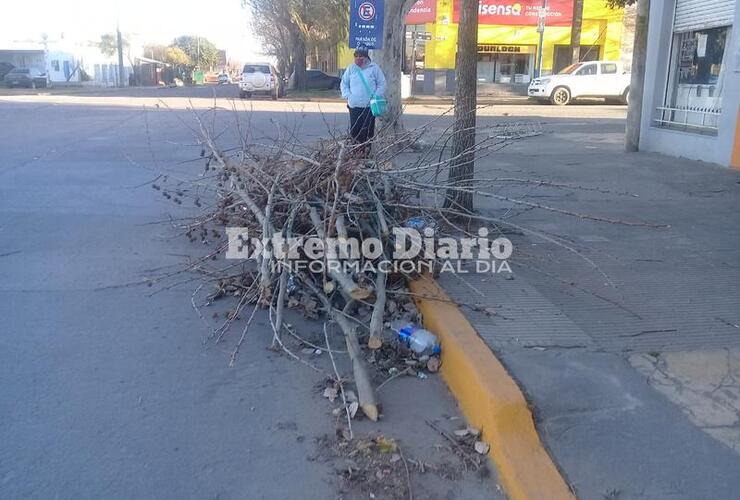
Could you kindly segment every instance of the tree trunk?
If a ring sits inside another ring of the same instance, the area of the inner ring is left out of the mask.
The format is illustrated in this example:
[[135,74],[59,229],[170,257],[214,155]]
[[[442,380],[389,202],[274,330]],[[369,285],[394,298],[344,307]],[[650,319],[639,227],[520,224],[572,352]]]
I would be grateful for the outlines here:
[[294,68],[294,77],[293,90],[305,90],[307,86],[306,63],[306,41],[302,34],[296,30],[296,32],[291,34],[292,41],[292,45],[294,52]]
[[[449,176],[449,185],[464,188],[472,188],[474,175],[476,110],[477,102],[477,43],[478,21],[478,0],[462,0],[461,17],[458,29],[458,45],[456,65],[456,77],[457,81],[454,111],[452,158]],[[444,207],[464,211],[473,212],[473,196],[471,191],[464,192],[453,189],[448,189]]]
[[635,38],[632,63],[631,81],[629,91],[629,102],[625,135],[625,151],[630,152],[639,151],[640,127],[643,103],[644,82],[647,50],[647,41],[650,5],[649,0],[638,0],[635,29]]
[[584,0],[573,0],[573,16],[571,34],[571,65],[580,62],[580,50],[583,14]]
[[401,105],[401,73],[403,53],[403,45],[405,33],[405,17],[415,2],[415,0],[386,0],[384,7],[384,17],[383,50],[373,50],[372,56],[383,71],[386,78],[387,86],[385,97],[387,101],[387,112],[381,120],[381,124],[384,134],[400,132],[404,129],[400,119],[402,110]]

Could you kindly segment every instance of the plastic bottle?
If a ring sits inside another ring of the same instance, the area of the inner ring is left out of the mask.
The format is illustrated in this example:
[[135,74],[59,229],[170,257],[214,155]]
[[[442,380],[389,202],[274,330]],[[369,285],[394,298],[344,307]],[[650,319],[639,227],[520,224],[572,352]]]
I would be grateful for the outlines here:
[[412,351],[418,355],[427,354],[436,354],[440,353],[440,347],[438,343],[437,338],[434,334],[413,324],[408,324],[397,330],[399,339],[407,345]]

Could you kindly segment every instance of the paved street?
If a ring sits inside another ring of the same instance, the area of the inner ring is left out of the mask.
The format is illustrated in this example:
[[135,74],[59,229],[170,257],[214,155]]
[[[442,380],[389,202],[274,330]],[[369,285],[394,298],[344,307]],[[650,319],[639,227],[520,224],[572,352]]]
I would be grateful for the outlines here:
[[[184,265],[186,256],[201,252],[166,223],[169,217],[187,216],[193,209],[172,204],[148,185],[161,174],[191,176],[202,170],[188,95],[162,100],[155,96],[7,97],[0,99],[0,305],[0,498],[115,498],[324,499],[338,497],[336,465],[322,456],[317,444],[320,437],[334,434],[336,418],[319,388],[325,376],[265,349],[272,335],[265,315],[258,315],[233,369],[228,367],[235,331],[221,344],[202,344],[217,322],[201,322],[190,305],[195,283],[164,282],[153,287],[137,286],[143,279]],[[437,377],[426,380],[400,379],[382,389],[385,419],[381,424],[357,423],[356,433],[384,433],[398,439],[407,455],[432,464],[458,464],[434,448],[443,439],[420,421],[438,420],[449,429],[462,423],[453,399]],[[341,107],[335,105],[322,117],[315,106],[304,112],[293,110],[291,103],[255,102],[253,137],[275,133],[275,121],[297,129],[308,141],[345,122]],[[429,474],[413,479],[415,492],[423,498],[498,498],[495,472],[485,476]],[[221,101],[222,110],[214,123],[218,129],[234,123],[230,102]],[[320,326],[295,320],[302,334],[323,339]],[[192,102],[201,111],[212,104],[211,99]],[[221,313],[234,305],[227,302],[209,310]],[[227,145],[236,140],[233,130],[222,138]]]
[[[322,458],[315,443],[335,430],[329,404],[319,395],[322,375],[265,349],[271,336],[267,318],[259,315],[234,368],[227,368],[234,337],[219,345],[202,343],[215,324],[199,320],[190,303],[196,283],[173,281],[149,288],[140,284],[146,278],[182,265],[186,256],[200,253],[166,222],[193,214],[193,207],[176,206],[148,186],[159,175],[191,177],[202,170],[194,113],[215,132],[224,148],[239,145],[237,121],[248,125],[252,141],[262,142],[288,131],[307,142],[346,129],[346,110],[341,103],[229,99],[236,89],[225,87],[108,90],[68,95],[0,95],[0,309],[0,498],[338,498],[335,464]],[[715,166],[650,155],[621,154],[625,107],[580,105],[565,107],[524,105],[489,107],[480,111],[479,125],[523,121],[543,127],[544,135],[518,142],[478,162],[478,177],[534,178],[580,186],[587,189],[505,188],[500,193],[581,213],[671,225],[667,228],[629,227],[478,199],[478,208],[549,237],[507,230],[516,245],[514,280],[472,281],[479,294],[453,280],[445,284],[451,292],[476,303],[487,301],[499,314],[489,318],[469,312],[470,320],[519,381],[534,406],[544,441],[581,498],[732,498],[740,460],[731,450],[737,438],[736,350],[740,345],[737,327],[738,237],[734,216],[738,211],[738,175]],[[380,432],[399,437],[408,455],[443,461],[434,445],[440,437],[418,422],[430,417],[454,426],[461,416],[441,379],[392,381],[383,391],[385,421],[378,427],[359,422],[359,432]],[[499,497],[495,472],[490,476],[469,475],[452,480],[428,473],[413,480],[416,497],[473,499]],[[425,104],[406,107],[406,126],[428,125],[433,135],[449,125],[448,106]],[[710,364],[727,359],[728,369],[697,381],[696,356]],[[308,334],[323,337],[318,324],[296,322]]]

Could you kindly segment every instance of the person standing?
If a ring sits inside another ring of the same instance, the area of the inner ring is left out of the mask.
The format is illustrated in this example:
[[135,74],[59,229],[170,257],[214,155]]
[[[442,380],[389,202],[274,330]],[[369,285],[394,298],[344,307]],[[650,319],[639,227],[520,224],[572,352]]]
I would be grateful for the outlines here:
[[368,47],[359,44],[354,53],[354,64],[350,65],[343,73],[341,81],[341,93],[343,98],[347,99],[347,105],[350,115],[350,136],[354,144],[358,145],[361,154],[368,155],[370,148],[370,142],[374,136],[375,122],[375,117],[372,113],[370,106],[370,99],[374,96],[383,97],[386,89],[386,80],[381,68],[370,59]]

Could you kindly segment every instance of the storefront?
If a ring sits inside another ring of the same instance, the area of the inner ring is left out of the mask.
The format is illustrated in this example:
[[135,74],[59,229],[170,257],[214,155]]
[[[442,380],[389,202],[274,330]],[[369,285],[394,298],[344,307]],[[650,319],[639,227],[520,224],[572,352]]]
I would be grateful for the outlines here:
[[[539,11],[543,0],[479,0],[478,54],[477,59],[479,91],[486,94],[492,86],[513,85],[525,86],[534,75],[537,68],[537,57],[540,35],[537,29]],[[414,93],[450,95],[455,90],[455,66],[458,24],[460,15],[460,0],[417,0],[406,19],[406,34],[404,52],[403,73],[411,75],[413,67],[415,80]],[[581,54],[584,60],[605,60],[620,61],[629,68],[630,54],[622,61],[623,46],[631,46],[634,31],[625,27],[625,9],[609,9],[606,0],[584,0],[583,20],[581,34]],[[542,74],[546,75],[558,71],[570,63],[570,43],[573,8],[573,0],[549,0],[543,42]],[[352,63],[350,49],[343,49],[339,60],[340,68]]]
[[528,83],[532,77],[535,66],[536,46],[526,45],[510,45],[478,44],[478,50],[477,75],[479,88],[486,84],[501,83]]
[[[479,0],[479,17],[477,69],[479,91],[482,95],[503,84],[525,86],[535,75],[539,34],[537,30],[538,14],[543,0]],[[415,64],[417,70],[417,90],[427,94],[442,94],[454,92],[458,25],[460,14],[460,0],[418,0],[407,19],[407,31],[421,31],[428,34],[430,39],[417,48]],[[623,32],[624,9],[609,9],[604,0],[585,0],[581,42],[582,52],[588,60],[599,59],[620,60]],[[573,1],[569,0],[548,0],[548,12],[544,36],[542,70],[545,75],[564,67],[565,55],[569,55]],[[411,41],[407,38],[407,61],[412,59],[408,45]],[[419,60],[419,54],[423,54],[423,60]]]
[[737,27],[738,5],[735,0],[656,0],[650,4],[647,60],[640,143],[641,149],[654,151],[740,167],[740,137],[738,133],[740,89],[740,31]]

